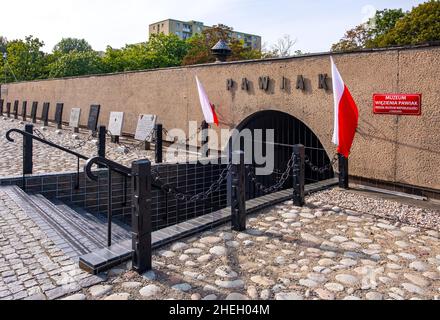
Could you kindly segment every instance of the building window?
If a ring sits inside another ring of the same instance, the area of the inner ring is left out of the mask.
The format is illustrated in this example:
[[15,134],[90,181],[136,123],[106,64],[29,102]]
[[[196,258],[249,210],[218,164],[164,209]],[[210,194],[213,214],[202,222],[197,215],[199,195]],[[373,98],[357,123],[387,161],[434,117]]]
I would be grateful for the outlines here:
[[180,23],[176,23],[176,28],[180,29]]
[[175,34],[180,37],[180,32],[178,31],[176,31]]

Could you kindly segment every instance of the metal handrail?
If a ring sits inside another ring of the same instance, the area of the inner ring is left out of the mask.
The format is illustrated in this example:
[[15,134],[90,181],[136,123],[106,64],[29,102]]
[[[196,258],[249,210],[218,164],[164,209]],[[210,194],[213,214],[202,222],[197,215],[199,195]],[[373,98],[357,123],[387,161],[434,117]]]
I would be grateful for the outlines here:
[[112,220],[113,216],[112,211],[112,170],[124,176],[124,202],[126,202],[126,190],[127,186],[126,177],[131,177],[131,169],[118,163],[100,156],[89,159],[84,166],[84,171],[87,177],[88,178],[93,181],[98,181],[99,176],[94,174],[91,169],[93,165],[102,165],[108,168],[108,193],[107,224],[107,244],[109,248],[112,244]]
[[41,138],[29,133],[19,129],[10,129],[6,134],[6,139],[11,142],[14,142],[14,139],[10,137],[10,134],[14,132],[22,134],[23,136],[27,136],[42,143],[50,146],[70,154],[84,160],[88,160],[89,158],[85,156],[74,151],[73,151],[49,141]]
[[[32,139],[40,142],[49,146],[57,149],[77,157],[77,163],[76,182],[75,189],[79,189],[79,177],[80,159],[86,160],[90,159],[83,155],[56,144],[52,142],[36,136],[31,133],[18,129],[13,128],[7,131],[6,135],[6,139],[10,142],[16,142],[10,135],[15,132],[20,134],[24,137],[28,137]],[[23,189],[26,189],[25,178],[25,169],[23,164]]]
[[109,169],[119,173],[128,177],[132,176],[131,175],[131,169],[125,166],[113,161],[106,158],[97,156],[98,157],[89,158],[84,166],[84,173],[85,171],[87,177],[91,180],[96,181],[99,179],[99,176],[94,174],[91,169],[93,165],[103,165],[107,167]]

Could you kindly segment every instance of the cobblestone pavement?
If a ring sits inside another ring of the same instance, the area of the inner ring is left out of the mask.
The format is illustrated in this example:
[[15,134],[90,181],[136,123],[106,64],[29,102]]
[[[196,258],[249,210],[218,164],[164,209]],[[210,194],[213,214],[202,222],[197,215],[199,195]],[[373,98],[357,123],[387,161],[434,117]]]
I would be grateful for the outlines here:
[[[25,125],[22,121],[0,117],[0,148],[2,155],[2,161],[0,164],[0,176],[12,176],[21,175],[22,171],[22,136],[14,132],[11,137],[15,139],[14,143],[7,141],[5,137],[6,132],[10,129],[15,128],[23,130]],[[77,163],[76,157],[36,141],[34,141],[34,173],[44,173],[55,172],[76,171]],[[33,128],[40,130],[46,139],[68,148],[77,146],[90,137],[90,131],[82,130],[77,135],[79,139],[74,139],[72,130],[66,127],[58,134],[56,129],[52,123],[45,131],[41,131],[42,123],[36,123]],[[121,146],[110,142],[108,137],[106,145],[106,157],[129,167],[133,161],[147,158],[154,163],[154,151],[147,151],[134,148],[129,148],[130,152],[126,153],[121,151]],[[91,139],[81,147],[73,150],[88,157],[97,156],[97,148],[93,139]],[[139,144],[139,142],[132,139],[128,140],[121,138],[121,142],[128,146]],[[80,162],[81,168],[86,163],[82,159]],[[195,155],[189,155],[190,159],[194,159]]]
[[[308,197],[306,208],[293,207],[290,201],[248,218],[248,230],[244,232],[231,232],[228,225],[171,245],[153,254],[154,270],[141,276],[121,266],[110,271],[106,282],[78,292],[66,299],[104,299],[113,300],[136,299],[280,299],[327,299],[367,299],[371,300],[392,299],[440,299],[440,248],[439,229],[424,229],[353,210],[325,204],[320,198],[325,192]],[[349,192],[338,190],[332,190],[336,202]],[[380,210],[383,204],[379,200],[374,207],[370,201],[369,213]],[[411,211],[421,209],[409,205],[406,209]]]
[[77,263],[70,259],[48,239],[46,235],[18,206],[6,193],[0,190],[0,300],[23,299],[54,299],[79,290],[83,287],[94,285],[102,281],[100,277],[92,276],[80,270]]

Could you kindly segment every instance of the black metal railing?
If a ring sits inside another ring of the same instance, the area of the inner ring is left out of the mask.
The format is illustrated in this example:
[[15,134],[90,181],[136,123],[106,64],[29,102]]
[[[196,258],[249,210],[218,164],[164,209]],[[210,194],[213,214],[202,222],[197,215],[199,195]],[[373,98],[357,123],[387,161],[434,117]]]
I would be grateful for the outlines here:
[[19,129],[10,129],[6,134],[6,139],[11,142],[16,142],[11,136],[12,133],[17,133],[23,135],[23,169],[22,173],[23,181],[23,189],[26,190],[26,186],[25,175],[33,173],[33,140],[35,140],[51,147],[57,149],[74,156],[77,158],[77,162],[76,181],[75,189],[79,189],[79,180],[80,160],[88,160],[89,158],[79,153],[57,144],[46,139],[45,138],[34,135],[33,124],[27,124],[24,131]]
[[[152,243],[151,237],[152,233],[151,210],[151,187],[162,188],[159,184],[153,182],[151,174],[151,164],[149,160],[141,160],[133,162],[131,168],[125,166],[103,157],[95,157],[88,160],[84,166],[84,170],[86,177],[94,181],[99,180],[99,175],[95,174],[92,170],[93,165],[97,165],[108,169],[108,186],[107,233],[107,244],[110,248],[112,244],[112,171],[123,175],[124,179],[131,178],[132,210],[132,230],[133,268],[141,273],[151,269]],[[124,198],[127,194],[126,188],[127,184],[125,179]]]
[[108,192],[107,219],[107,245],[110,247],[112,244],[112,221],[113,217],[112,200],[113,196],[112,195],[112,171],[116,172],[124,176],[124,198],[123,203],[127,202],[126,198],[127,194],[126,189],[127,187],[126,178],[131,176],[132,170],[129,168],[106,158],[102,157],[93,157],[95,158],[88,159],[84,167],[84,171],[86,175],[90,180],[97,181],[99,180],[99,175],[95,174],[92,170],[92,165],[97,165],[100,167],[106,167],[108,170]]

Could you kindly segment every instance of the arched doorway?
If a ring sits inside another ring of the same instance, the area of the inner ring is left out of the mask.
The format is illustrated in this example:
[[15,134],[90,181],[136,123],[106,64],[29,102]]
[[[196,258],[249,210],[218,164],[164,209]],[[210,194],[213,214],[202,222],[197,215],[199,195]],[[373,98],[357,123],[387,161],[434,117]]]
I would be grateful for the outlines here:
[[[275,161],[273,173],[266,176],[257,176],[257,181],[267,187],[274,185],[280,180],[281,176],[286,170],[288,163],[292,156],[293,145],[302,143],[305,147],[305,152],[306,156],[315,166],[320,168],[330,164],[330,159],[326,151],[316,135],[308,126],[298,119],[284,112],[272,110],[266,110],[255,113],[244,120],[235,128],[240,132],[245,129],[249,129],[252,134],[253,142],[255,138],[254,131],[257,129],[274,129],[274,159]],[[334,177],[333,167],[323,173],[313,171],[309,165],[306,165],[305,180],[307,184],[329,179]],[[264,194],[247,176],[246,187],[246,199],[252,199],[261,196]],[[283,185],[282,189],[292,188],[292,178],[290,177]],[[254,170],[257,166],[253,159],[252,165],[248,166],[248,170]],[[266,136],[263,135],[262,144],[266,144]],[[263,155],[267,149],[263,147]],[[254,154],[251,158],[254,159]]]

